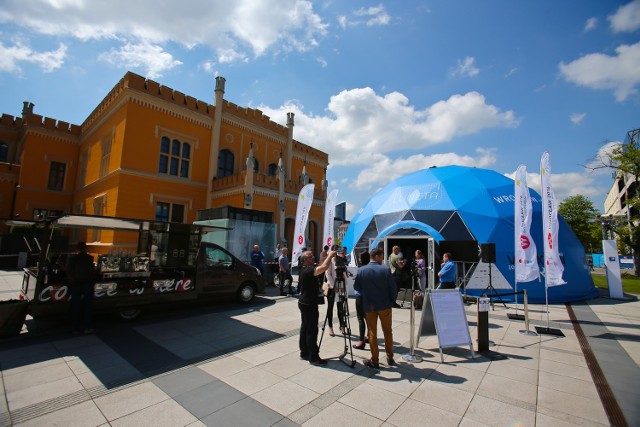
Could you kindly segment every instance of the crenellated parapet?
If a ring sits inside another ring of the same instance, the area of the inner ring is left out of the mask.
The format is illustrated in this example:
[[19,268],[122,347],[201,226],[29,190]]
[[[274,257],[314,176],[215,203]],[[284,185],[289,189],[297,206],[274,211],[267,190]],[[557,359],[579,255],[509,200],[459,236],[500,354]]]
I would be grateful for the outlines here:
[[19,117],[15,117],[11,115],[6,114],[2,114],[2,116],[0,119],[0,127],[7,129],[14,128],[18,131],[23,124],[23,120]]
[[30,129],[36,128],[40,128],[48,130],[60,132],[67,135],[76,136],[80,136],[81,132],[81,127],[77,125],[74,125],[64,121],[42,116],[42,115],[31,113],[26,113],[22,119],[22,123],[28,125]]
[[298,141],[294,140],[293,143],[293,152],[296,157],[302,158],[319,165],[328,165],[328,154]]
[[230,114],[240,119],[248,121],[265,129],[267,129],[277,133],[285,137],[287,136],[288,129],[285,127],[271,120],[269,116],[265,115],[261,110],[257,109],[241,107],[233,103],[223,99],[223,110],[225,114]]
[[108,106],[112,104],[125,90],[133,90],[147,94],[195,112],[206,115],[213,118],[214,106],[166,86],[131,72],[127,72],[124,76],[105,97],[101,103],[95,108],[82,125],[84,130],[93,123]]

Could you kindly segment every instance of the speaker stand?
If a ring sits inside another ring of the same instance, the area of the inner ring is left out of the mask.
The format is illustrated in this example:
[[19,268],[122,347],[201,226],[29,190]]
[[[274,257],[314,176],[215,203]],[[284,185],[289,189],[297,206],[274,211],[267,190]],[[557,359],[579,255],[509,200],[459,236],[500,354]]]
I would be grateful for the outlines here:
[[489,286],[485,289],[485,293],[488,289],[489,291],[489,295],[490,303],[492,307],[492,310],[494,310],[493,297],[493,296],[494,291],[497,298],[497,300],[506,308],[504,309],[508,309],[508,308],[498,293],[495,289],[492,284],[492,263],[489,263]]

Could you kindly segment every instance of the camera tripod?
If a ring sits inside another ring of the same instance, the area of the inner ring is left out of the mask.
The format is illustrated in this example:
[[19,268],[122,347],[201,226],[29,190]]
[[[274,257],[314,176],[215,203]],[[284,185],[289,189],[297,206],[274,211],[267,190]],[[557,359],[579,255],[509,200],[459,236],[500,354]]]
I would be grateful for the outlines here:
[[[343,353],[338,358],[353,369],[356,363],[353,356],[353,349],[350,337],[351,336],[350,317],[345,277],[343,272],[339,271],[338,270],[335,282],[337,287],[336,295],[334,296],[339,319],[339,323],[343,331],[344,347]],[[332,313],[331,314],[328,309],[322,328],[322,332],[318,346],[319,350],[322,342],[326,326]],[[347,354],[350,354],[350,361],[344,359]]]

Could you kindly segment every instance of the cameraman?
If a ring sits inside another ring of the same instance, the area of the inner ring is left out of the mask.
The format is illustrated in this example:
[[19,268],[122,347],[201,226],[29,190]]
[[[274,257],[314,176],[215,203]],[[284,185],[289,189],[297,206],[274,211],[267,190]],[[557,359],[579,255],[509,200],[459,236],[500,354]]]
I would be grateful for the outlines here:
[[[345,254],[338,250],[342,249],[338,245],[334,245],[331,250],[337,253],[335,259],[331,264],[325,273],[325,276],[328,284],[327,303],[327,322],[329,326],[329,335],[333,337],[335,334],[333,328],[333,308],[335,300],[335,296],[338,289],[336,280],[340,274],[344,274],[346,271],[346,261]],[[342,304],[337,304],[337,312],[340,324],[340,329],[343,336],[346,332],[346,326],[344,323],[344,312]],[[337,266],[341,270],[339,271],[335,270]],[[344,276],[342,280],[346,280]],[[342,282],[346,285],[346,282]]]
[[301,358],[316,366],[327,365],[327,360],[319,358],[319,350],[317,342],[318,328],[318,319],[319,315],[318,308],[320,289],[317,277],[326,271],[331,264],[331,260],[335,257],[336,252],[329,252],[327,257],[323,263],[315,268],[314,263],[315,259],[311,251],[306,251],[301,253],[300,260],[301,263],[299,277],[300,294],[298,305],[301,315],[301,322],[299,344]]

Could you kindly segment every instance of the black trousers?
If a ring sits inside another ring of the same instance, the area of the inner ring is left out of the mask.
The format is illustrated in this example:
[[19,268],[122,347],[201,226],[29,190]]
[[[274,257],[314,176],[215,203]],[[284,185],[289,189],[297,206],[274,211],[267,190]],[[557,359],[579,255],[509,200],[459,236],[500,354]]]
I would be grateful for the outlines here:
[[301,322],[299,342],[300,354],[301,357],[311,361],[319,359],[319,349],[317,344],[318,330],[318,323],[319,313],[317,305],[310,305],[299,303],[298,304],[301,315]]
[[355,300],[355,304],[357,317],[359,328],[359,340],[363,343],[365,340],[366,325],[365,322],[365,314],[363,304],[363,297],[360,295],[356,295]]
[[[327,322],[329,327],[333,328],[333,308],[335,301],[336,297],[334,289],[330,288],[328,292],[327,299]],[[344,320],[344,308],[340,301],[337,305],[337,311],[340,327],[345,327]]]
[[440,282],[440,288],[443,289],[455,289],[455,282]]

